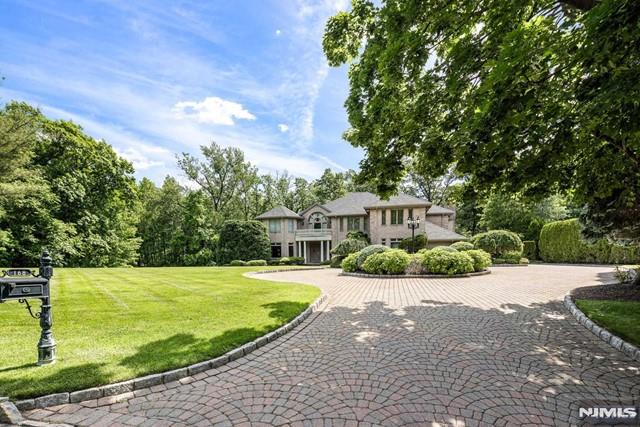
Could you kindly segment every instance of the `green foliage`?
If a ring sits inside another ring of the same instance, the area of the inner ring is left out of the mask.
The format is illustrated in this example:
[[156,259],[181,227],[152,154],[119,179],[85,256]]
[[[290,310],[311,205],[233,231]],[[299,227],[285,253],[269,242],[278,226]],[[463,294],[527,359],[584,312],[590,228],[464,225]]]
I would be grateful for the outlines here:
[[474,245],[470,242],[463,241],[459,241],[454,243],[449,246],[461,252],[464,251],[469,251],[474,249]]
[[358,230],[354,230],[356,231],[349,231],[346,236],[347,239],[357,239],[362,240],[370,244],[370,239],[368,235],[362,231]]
[[357,260],[358,252],[355,252],[345,257],[342,261],[341,265],[342,269],[346,272],[353,272],[357,271]]
[[281,265],[290,265],[291,263],[291,259],[290,261],[289,257],[281,257],[278,263]]
[[458,252],[458,251],[455,247],[451,246],[437,246],[431,249],[434,250],[449,252]]
[[640,245],[623,245],[615,243],[611,243],[604,239],[600,239],[592,243],[583,238],[581,226],[577,218],[563,221],[553,222],[545,225],[542,230],[540,236],[539,248],[540,256],[544,261],[551,262],[592,263],[613,263],[617,264],[636,263],[640,260]]
[[226,221],[220,230],[219,236],[218,251],[219,262],[224,264],[236,259],[244,260],[259,259],[263,259],[268,260],[271,255],[271,246],[265,225],[258,221],[235,221]]
[[426,234],[421,233],[415,236],[415,248],[413,248],[413,238],[409,237],[402,239],[399,243],[399,248],[409,252],[413,249],[414,252],[416,252],[427,247],[428,241]]
[[473,242],[475,247],[483,250],[491,254],[493,257],[504,258],[503,253],[510,251],[516,251],[522,253],[523,248],[523,244],[519,236],[512,232],[504,230],[493,230],[479,234],[473,237]]
[[336,247],[331,250],[331,255],[336,255],[345,256],[359,251],[367,247],[367,242],[361,239],[347,238],[339,243]]
[[492,263],[491,255],[483,250],[477,250],[471,249],[473,250],[467,250],[463,252],[470,256],[473,260],[473,267],[475,272],[483,271],[487,269]]
[[523,256],[529,259],[537,259],[537,246],[536,241],[523,241]]
[[515,264],[520,263],[522,256],[522,252],[520,251],[507,251],[501,254],[501,258],[507,263],[513,263]]
[[391,249],[387,246],[381,245],[369,245],[358,252],[357,260],[356,261],[357,269],[361,270],[363,269],[363,265],[367,258],[375,253],[383,252]]
[[407,168],[415,164],[425,176],[440,176],[454,166],[458,174],[472,179],[477,188],[495,188],[538,198],[562,190],[571,190],[577,203],[584,206],[589,228],[615,237],[640,238],[640,162],[639,115],[640,75],[640,2],[635,0],[502,2],[486,0],[456,0],[423,4],[394,1],[378,2],[357,0],[349,12],[339,12],[327,22],[323,45],[330,66],[349,64],[350,95],[345,103],[351,128],[343,136],[351,145],[364,149],[361,178],[373,183],[383,197],[392,194],[405,176]]
[[609,331],[625,340],[630,342],[637,346],[640,345],[640,302],[636,301],[591,300],[584,300],[580,299],[575,302],[579,309],[585,313],[589,318]]
[[250,260],[246,262],[246,265],[249,266],[267,266],[267,261],[263,259],[259,259],[261,260]]
[[230,266],[248,266],[247,261],[241,260],[232,260],[227,264]]
[[331,258],[330,266],[333,268],[340,268],[343,260],[344,260],[345,256],[333,255]]
[[411,255],[411,258],[404,272],[409,275],[420,275],[425,273],[425,269],[423,265],[424,253],[418,253]]
[[424,269],[429,273],[450,275],[470,273],[474,271],[474,259],[466,252],[453,252],[435,249],[433,250],[428,250],[421,254]]
[[283,265],[300,265],[304,264],[304,258],[302,257],[282,257],[281,259],[280,257],[278,264]]
[[362,266],[362,270],[370,274],[404,274],[406,268],[411,260],[411,256],[401,249],[391,249],[383,252],[377,252],[367,257]]

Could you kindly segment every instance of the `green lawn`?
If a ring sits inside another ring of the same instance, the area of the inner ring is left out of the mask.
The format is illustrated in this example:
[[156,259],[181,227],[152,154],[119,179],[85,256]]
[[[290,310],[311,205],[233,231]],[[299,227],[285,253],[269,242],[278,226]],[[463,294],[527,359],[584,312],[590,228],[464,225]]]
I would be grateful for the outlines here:
[[[293,318],[319,296],[320,291],[312,286],[272,282],[242,277],[243,273],[270,267],[204,267],[200,268],[148,268],[56,269],[52,285],[54,328],[58,359],[55,364],[38,368],[34,363],[37,358],[36,347],[40,330],[38,322],[30,317],[24,306],[14,301],[0,304],[0,396],[22,398],[101,385],[184,366],[212,358],[268,332]],[[33,305],[39,307],[39,301],[35,300]]]
[[636,345],[640,345],[640,302],[626,301],[600,300],[577,300],[576,304],[580,310],[584,312],[588,317],[599,325],[622,338]]

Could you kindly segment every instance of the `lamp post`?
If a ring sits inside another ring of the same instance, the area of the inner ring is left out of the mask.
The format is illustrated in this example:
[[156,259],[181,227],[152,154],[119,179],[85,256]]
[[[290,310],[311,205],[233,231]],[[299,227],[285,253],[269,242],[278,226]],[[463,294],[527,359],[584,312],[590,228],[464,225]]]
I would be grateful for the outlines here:
[[412,253],[415,253],[415,229],[420,227],[419,226],[420,224],[420,220],[419,216],[414,219],[415,218],[408,218],[407,225],[408,223],[408,228],[412,229]]

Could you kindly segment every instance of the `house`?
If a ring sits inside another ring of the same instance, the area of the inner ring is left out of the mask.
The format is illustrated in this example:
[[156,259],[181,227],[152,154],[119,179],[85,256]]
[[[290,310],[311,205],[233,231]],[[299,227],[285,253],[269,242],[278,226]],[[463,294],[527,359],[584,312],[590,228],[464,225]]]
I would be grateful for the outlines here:
[[455,211],[433,204],[426,200],[404,194],[400,194],[384,201],[370,192],[351,192],[340,198],[324,204],[316,204],[299,213],[293,211],[284,206],[278,206],[260,215],[256,219],[264,222],[267,227],[272,247],[272,257],[293,256],[304,256],[306,263],[318,263],[330,259],[330,250],[347,237],[347,232],[359,230],[369,235],[372,243],[396,247],[403,238],[411,237],[411,230],[407,225],[407,219],[415,217],[421,219],[419,227],[415,230],[415,234],[426,233],[428,238],[429,246],[447,245],[453,242],[463,240],[464,236],[455,233]]

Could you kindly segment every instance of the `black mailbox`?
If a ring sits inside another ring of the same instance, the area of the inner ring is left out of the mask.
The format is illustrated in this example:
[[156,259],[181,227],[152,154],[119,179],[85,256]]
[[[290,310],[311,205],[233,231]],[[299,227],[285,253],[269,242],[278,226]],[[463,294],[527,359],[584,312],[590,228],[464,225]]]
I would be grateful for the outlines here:
[[[52,317],[50,301],[50,280],[53,275],[52,260],[48,253],[44,251],[40,260],[40,267],[38,272],[28,269],[13,269],[3,270],[0,279],[0,303],[15,300],[24,304],[33,318],[39,319],[41,328],[41,335],[38,344],[38,365],[50,364],[55,361],[56,344],[51,330],[52,324]],[[28,299],[41,299],[41,309],[39,313],[34,313]]]

